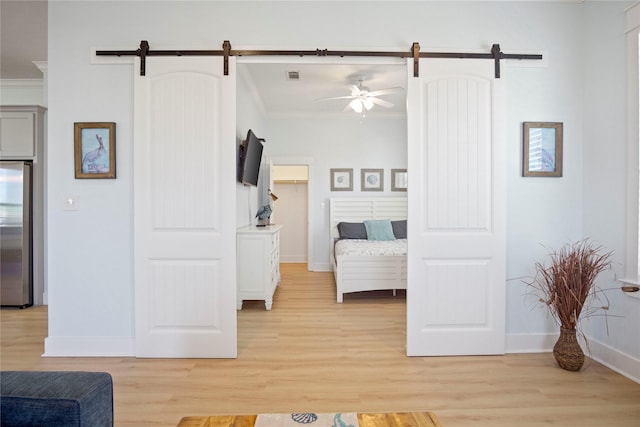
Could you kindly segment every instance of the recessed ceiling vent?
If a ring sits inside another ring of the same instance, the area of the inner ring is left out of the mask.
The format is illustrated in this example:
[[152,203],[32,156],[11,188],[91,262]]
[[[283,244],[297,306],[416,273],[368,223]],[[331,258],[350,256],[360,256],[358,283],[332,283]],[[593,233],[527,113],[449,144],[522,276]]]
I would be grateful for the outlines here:
[[287,71],[287,79],[290,80],[299,80],[300,78],[299,72],[297,71]]

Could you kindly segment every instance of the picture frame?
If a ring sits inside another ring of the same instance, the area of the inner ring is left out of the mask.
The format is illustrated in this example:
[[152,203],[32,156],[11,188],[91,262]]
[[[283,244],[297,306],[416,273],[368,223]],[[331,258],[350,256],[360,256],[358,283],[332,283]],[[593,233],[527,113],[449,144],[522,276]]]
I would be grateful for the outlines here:
[[384,185],[384,176],[383,169],[361,169],[361,191],[383,191]]
[[398,191],[405,192],[407,191],[408,183],[407,169],[391,169],[391,191]]
[[116,179],[116,122],[74,122],[74,141],[75,175],[76,179]]
[[330,171],[330,177],[331,191],[353,191],[353,168],[331,168]]
[[523,177],[562,177],[563,159],[563,122],[523,122]]

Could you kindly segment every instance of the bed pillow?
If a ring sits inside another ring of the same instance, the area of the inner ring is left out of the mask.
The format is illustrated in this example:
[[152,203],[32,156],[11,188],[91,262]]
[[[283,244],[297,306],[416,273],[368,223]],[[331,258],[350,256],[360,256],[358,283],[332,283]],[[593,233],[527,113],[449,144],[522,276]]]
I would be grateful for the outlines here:
[[358,223],[340,222],[337,226],[340,238],[343,239],[367,239],[367,232],[364,223]]
[[376,240],[380,241],[385,240],[395,240],[395,238],[390,220],[367,220],[363,222],[366,230],[368,240]]
[[391,221],[392,229],[393,229],[393,233],[396,239],[407,239],[407,220],[401,220],[397,221]]

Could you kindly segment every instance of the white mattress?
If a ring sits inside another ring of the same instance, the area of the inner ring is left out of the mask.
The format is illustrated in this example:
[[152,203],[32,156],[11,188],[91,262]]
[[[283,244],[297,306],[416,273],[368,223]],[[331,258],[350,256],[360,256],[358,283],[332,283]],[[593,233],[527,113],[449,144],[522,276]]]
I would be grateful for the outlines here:
[[341,239],[336,242],[335,247],[335,253],[336,257],[342,255],[358,255],[381,256],[387,255],[392,256],[407,255],[407,239],[400,239],[385,241],[379,241],[355,239]]

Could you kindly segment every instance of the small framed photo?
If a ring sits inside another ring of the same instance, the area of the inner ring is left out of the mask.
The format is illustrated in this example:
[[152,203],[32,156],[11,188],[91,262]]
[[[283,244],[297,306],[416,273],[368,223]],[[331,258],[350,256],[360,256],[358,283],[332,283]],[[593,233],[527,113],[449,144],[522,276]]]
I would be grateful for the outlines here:
[[353,169],[335,168],[330,169],[331,181],[331,191],[353,191]]
[[113,122],[75,122],[74,127],[75,179],[82,179],[88,178],[97,179],[116,179],[116,153],[115,140],[116,124]]
[[391,191],[402,191],[407,192],[408,180],[407,169],[391,169]]
[[562,177],[563,149],[563,123],[559,122],[523,122],[523,177]]
[[361,191],[383,191],[383,187],[384,179],[383,169],[361,169]]

